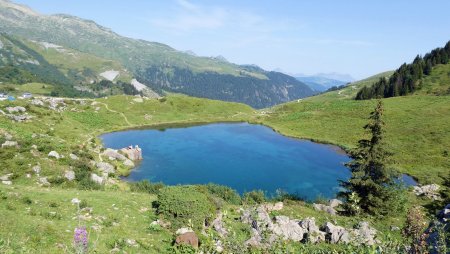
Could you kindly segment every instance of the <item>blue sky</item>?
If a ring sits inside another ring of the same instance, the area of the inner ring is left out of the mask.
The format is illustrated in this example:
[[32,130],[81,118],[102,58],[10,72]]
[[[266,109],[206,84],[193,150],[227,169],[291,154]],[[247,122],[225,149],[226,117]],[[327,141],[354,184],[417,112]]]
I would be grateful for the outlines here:
[[70,1],[14,0],[45,14],[65,13],[96,21],[122,35],[130,37],[165,43],[179,50],[191,50],[201,56],[213,56],[222,55],[230,61],[241,64],[256,64],[268,70],[279,69],[292,74],[297,73],[309,74],[334,72],[347,73],[358,79],[398,67],[401,63],[411,61],[418,54],[423,54],[434,48],[443,46],[450,38],[450,0],[387,0],[369,1],[347,0],[338,1],[332,0],[246,0],[168,0],[160,1],[152,0],[102,1],[82,0]]

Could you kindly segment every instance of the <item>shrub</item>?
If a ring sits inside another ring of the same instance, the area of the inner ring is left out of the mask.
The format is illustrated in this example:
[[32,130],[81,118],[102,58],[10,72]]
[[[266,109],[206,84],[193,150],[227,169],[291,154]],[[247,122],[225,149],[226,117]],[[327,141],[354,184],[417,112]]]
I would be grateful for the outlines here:
[[146,180],[142,180],[142,181],[131,183],[130,184],[130,190],[133,192],[141,192],[153,194],[157,194],[158,193],[160,189],[164,187],[164,185],[162,182],[154,183],[149,182],[151,181]]
[[206,185],[207,191],[211,194],[216,196],[231,204],[238,205],[241,203],[241,198],[239,194],[233,189],[229,187],[210,183],[211,184]]
[[243,195],[243,201],[248,204],[260,204],[264,202],[265,202],[266,198],[264,192],[261,190],[253,190],[255,191],[247,192]]
[[427,225],[427,221],[421,207],[417,206],[409,209],[407,216],[406,223],[403,229],[403,234],[410,242],[410,247],[413,253],[425,253],[426,244],[425,240],[425,235],[423,234]]
[[160,190],[158,196],[158,213],[171,222],[172,227],[176,228],[190,226],[196,229],[201,229],[205,222],[206,221],[211,219],[214,213],[215,209],[214,205],[211,202],[206,194],[201,192],[194,186],[171,186],[169,187],[165,187]]

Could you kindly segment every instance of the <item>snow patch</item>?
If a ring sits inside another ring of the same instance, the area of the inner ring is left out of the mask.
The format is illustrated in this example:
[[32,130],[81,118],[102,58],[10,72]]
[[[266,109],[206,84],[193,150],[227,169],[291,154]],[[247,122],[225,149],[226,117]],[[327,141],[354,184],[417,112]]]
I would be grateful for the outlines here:
[[147,88],[147,86],[146,86],[135,79],[134,78],[131,82],[131,83],[139,92]]
[[112,81],[119,75],[119,71],[111,70],[98,74],[102,77],[110,81]]

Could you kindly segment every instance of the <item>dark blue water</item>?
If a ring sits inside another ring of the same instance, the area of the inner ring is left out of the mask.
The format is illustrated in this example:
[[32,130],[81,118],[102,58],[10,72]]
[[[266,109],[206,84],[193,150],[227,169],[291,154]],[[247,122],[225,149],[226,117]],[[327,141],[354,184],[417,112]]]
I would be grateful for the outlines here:
[[142,148],[144,160],[131,174],[127,179],[133,181],[148,179],[153,182],[161,181],[168,185],[185,184],[199,184],[214,183],[229,186],[241,193],[257,189],[265,190],[268,195],[274,195],[278,189],[312,200],[319,196],[324,197],[334,197],[338,189],[338,179],[345,180],[350,176],[349,171],[342,165],[350,159],[337,147],[326,145],[285,137],[264,126],[244,123],[221,123],[181,128],[134,130],[110,133],[101,136],[105,146],[116,149],[131,145],[138,145]]

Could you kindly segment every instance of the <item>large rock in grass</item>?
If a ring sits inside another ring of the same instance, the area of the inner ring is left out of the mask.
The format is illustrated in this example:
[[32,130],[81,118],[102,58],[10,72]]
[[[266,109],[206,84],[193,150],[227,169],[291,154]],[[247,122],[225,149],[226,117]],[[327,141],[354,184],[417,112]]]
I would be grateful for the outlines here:
[[275,223],[273,223],[270,229],[274,234],[278,236],[283,238],[285,240],[290,240],[298,242],[302,240],[303,240],[304,234],[308,232],[302,228],[299,224],[299,221],[295,220],[291,220],[291,219],[285,216],[276,216],[275,219]]
[[352,242],[357,244],[372,245],[373,245],[378,242],[375,239],[377,232],[374,228],[370,227],[368,222],[360,222],[357,227],[357,228],[352,231],[353,237]]
[[219,213],[216,219],[212,222],[212,226],[218,234],[218,235],[222,237],[226,237],[228,233],[228,231],[225,227],[222,218],[223,220],[223,214],[221,213]]
[[119,153],[118,151],[113,149],[108,148],[101,154],[104,156],[122,161],[125,161],[127,159],[124,155]]
[[96,167],[102,172],[107,174],[114,173],[115,173],[115,171],[114,166],[108,163],[104,162],[98,162],[97,164],[96,162]]
[[16,147],[16,148],[18,147],[18,143],[15,141],[6,141],[0,146],[3,148]]
[[48,155],[48,157],[52,157],[56,159],[60,159],[61,158],[59,154],[60,153],[58,153],[55,151],[51,151]]
[[325,237],[326,233],[321,231],[320,230],[318,226],[316,225],[315,218],[313,217],[308,217],[301,221],[300,224],[301,227],[308,232],[306,236],[306,241],[310,243],[316,243],[325,241]]
[[101,185],[102,184],[104,183],[104,178],[94,173],[92,173],[91,176],[91,180],[96,183]]
[[66,171],[64,175],[64,176],[68,181],[72,181],[75,180],[75,172],[71,170],[67,171]]
[[7,107],[6,110],[10,113],[17,113],[26,112],[26,109],[24,107],[18,106],[16,107]]
[[418,196],[424,196],[433,200],[440,200],[441,198],[439,192],[440,186],[436,184],[429,184],[431,185],[418,186],[414,186],[413,192]]
[[199,240],[195,233],[193,232],[188,232],[181,235],[177,236],[176,241],[175,239],[176,244],[185,244],[190,245],[194,248],[197,249],[199,245]]
[[351,241],[350,237],[350,233],[344,228],[340,226],[336,226],[329,222],[327,222],[324,226],[323,228],[327,235],[326,236],[330,243],[336,244],[337,243],[348,243]]

